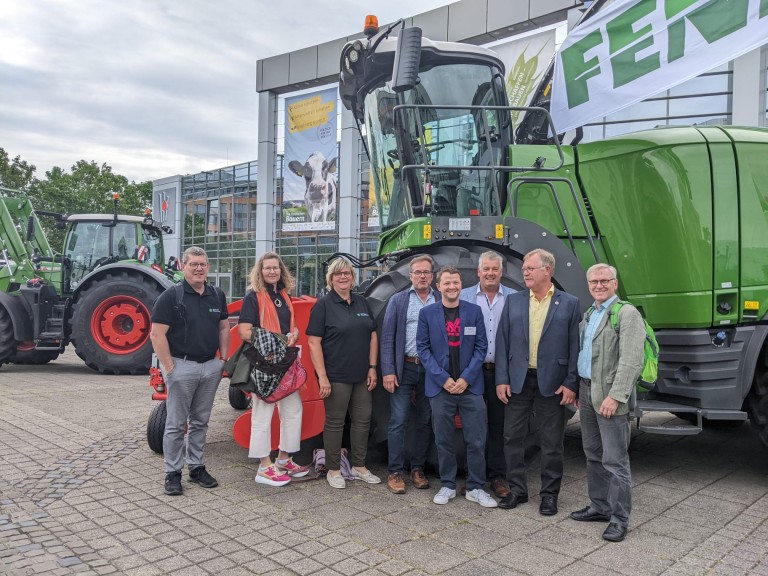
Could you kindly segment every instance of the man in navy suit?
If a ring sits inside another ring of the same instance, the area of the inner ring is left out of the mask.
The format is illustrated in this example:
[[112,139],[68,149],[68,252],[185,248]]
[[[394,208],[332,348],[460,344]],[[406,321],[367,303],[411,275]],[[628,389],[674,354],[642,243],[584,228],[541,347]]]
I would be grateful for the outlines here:
[[406,430],[412,406],[412,396],[415,397],[415,428],[410,453],[411,480],[416,489],[429,489],[429,482],[423,471],[431,441],[431,410],[429,400],[425,395],[425,371],[418,355],[416,335],[420,310],[430,304],[440,301],[440,296],[431,286],[433,275],[434,262],[431,256],[425,254],[414,257],[409,264],[409,273],[412,285],[409,289],[396,294],[389,300],[383,322],[380,340],[380,360],[383,378],[383,386],[390,394],[390,415],[388,427],[388,477],[387,484],[390,491],[396,494],[404,494],[406,490],[404,474],[404,459]]
[[528,501],[524,440],[531,414],[535,413],[539,431],[541,452],[541,493],[540,513],[547,516],[557,514],[557,502],[563,471],[563,445],[566,405],[575,404],[579,381],[577,365],[579,350],[579,324],[582,315],[578,298],[555,288],[552,282],[555,266],[554,256],[545,250],[537,249],[526,254],[523,261],[523,276],[527,289],[507,297],[496,342],[496,390],[498,398],[506,405],[505,422],[505,453],[510,494],[501,500],[498,506],[509,509]]
[[461,418],[467,457],[467,486],[466,499],[486,507],[496,507],[497,503],[483,488],[485,481],[485,444],[487,432],[486,408],[483,398],[484,388],[482,365],[487,349],[487,342],[482,311],[478,305],[459,300],[461,289],[461,275],[456,267],[444,267],[437,274],[437,287],[441,294],[441,301],[424,307],[419,314],[416,340],[419,357],[426,370],[425,392],[431,403],[433,427],[438,454],[441,488],[432,501],[437,504],[446,504],[456,496],[456,480],[457,464],[454,450],[455,416],[458,411]]

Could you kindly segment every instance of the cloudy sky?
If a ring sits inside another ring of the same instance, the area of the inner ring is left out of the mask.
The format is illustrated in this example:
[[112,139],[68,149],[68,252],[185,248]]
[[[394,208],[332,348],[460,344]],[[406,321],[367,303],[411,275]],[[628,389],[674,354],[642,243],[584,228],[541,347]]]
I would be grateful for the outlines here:
[[68,170],[80,159],[110,164],[114,171],[138,182],[178,174],[192,173],[257,159],[257,94],[255,90],[256,60],[343,37],[361,30],[366,13],[375,13],[382,24],[446,5],[447,0],[77,0],[4,0],[0,5],[0,145],[12,158],[18,156],[37,167],[38,178],[56,165]]

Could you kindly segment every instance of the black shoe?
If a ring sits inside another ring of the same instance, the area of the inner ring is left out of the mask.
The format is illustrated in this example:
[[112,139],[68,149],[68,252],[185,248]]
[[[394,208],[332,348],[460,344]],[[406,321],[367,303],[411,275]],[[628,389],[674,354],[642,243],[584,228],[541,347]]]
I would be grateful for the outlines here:
[[175,472],[166,473],[164,490],[166,495],[177,496],[183,494],[183,490],[181,482],[182,475],[179,471]]
[[570,518],[580,522],[610,522],[610,515],[601,514],[592,510],[590,506],[586,506],[585,508],[570,513]]
[[528,502],[528,495],[515,494],[511,493],[503,498],[498,502],[498,507],[504,509],[514,509],[520,504]]
[[602,536],[603,539],[612,542],[619,542],[623,541],[627,533],[627,527],[622,527],[617,523],[612,522],[608,526],[603,533]]
[[199,466],[189,471],[189,481],[199,484],[201,487],[210,489],[218,486],[218,482],[206,471],[205,466]]
[[546,516],[552,516],[558,513],[557,501],[557,497],[552,495],[545,495],[541,497],[541,501],[539,509],[539,514]]

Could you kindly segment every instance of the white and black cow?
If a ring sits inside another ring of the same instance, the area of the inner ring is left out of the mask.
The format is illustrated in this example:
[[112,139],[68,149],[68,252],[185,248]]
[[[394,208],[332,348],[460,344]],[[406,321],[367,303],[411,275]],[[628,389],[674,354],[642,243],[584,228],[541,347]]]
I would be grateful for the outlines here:
[[328,161],[321,152],[313,152],[304,164],[294,160],[290,161],[288,165],[290,170],[297,175],[305,178],[306,185],[305,198],[305,204],[310,222],[326,222],[332,219],[335,212],[337,190],[336,157]]

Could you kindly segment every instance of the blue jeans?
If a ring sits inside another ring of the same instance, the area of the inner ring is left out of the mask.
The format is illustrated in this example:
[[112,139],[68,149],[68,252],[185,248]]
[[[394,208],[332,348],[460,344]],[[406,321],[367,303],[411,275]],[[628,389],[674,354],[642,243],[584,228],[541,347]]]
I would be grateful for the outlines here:
[[456,489],[457,462],[454,447],[455,423],[454,416],[458,412],[461,417],[463,436],[466,447],[467,469],[467,490],[470,491],[484,486],[486,478],[485,446],[487,431],[487,418],[486,407],[483,396],[466,393],[458,395],[451,394],[442,389],[438,395],[430,398],[433,418],[433,426],[438,455],[440,479],[442,487]]
[[413,444],[410,451],[410,463],[411,469],[424,467],[429,449],[431,436],[431,409],[429,400],[425,395],[425,371],[423,366],[405,362],[402,380],[390,396],[390,417],[388,425],[388,469],[390,473],[404,473],[404,460],[405,442],[407,426],[413,405],[412,400],[415,396],[415,423],[413,438]]
[[625,414],[606,418],[597,413],[592,404],[590,387],[583,380],[580,385],[580,394],[579,399],[583,449],[586,457],[586,467],[590,507],[593,511],[611,516],[610,522],[614,522],[623,527],[627,527],[631,510],[631,473],[628,452],[631,428],[629,414]]

